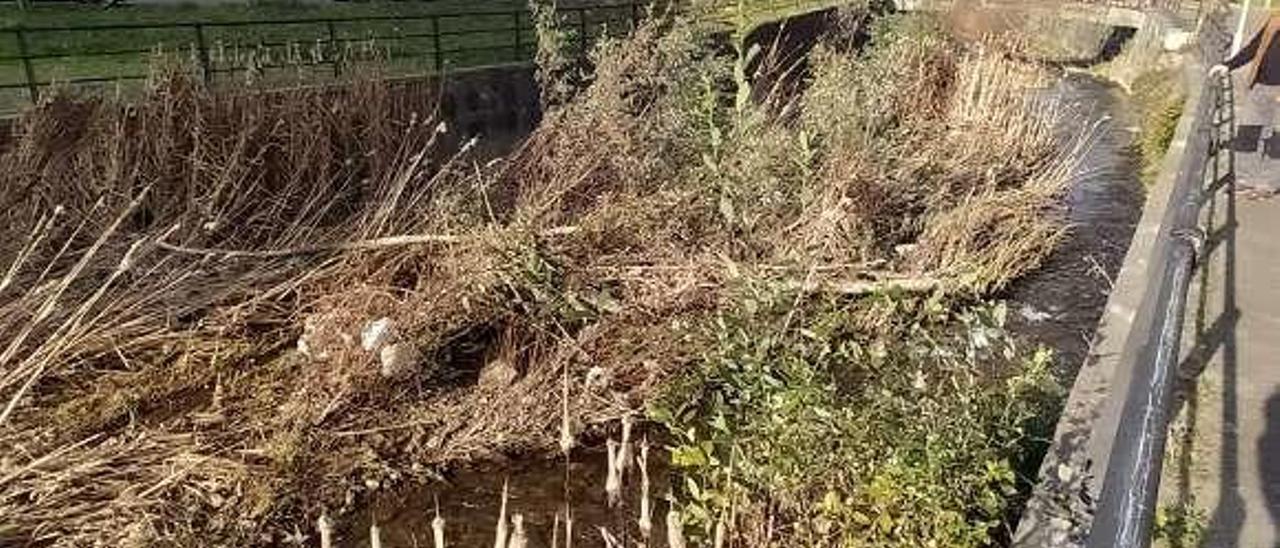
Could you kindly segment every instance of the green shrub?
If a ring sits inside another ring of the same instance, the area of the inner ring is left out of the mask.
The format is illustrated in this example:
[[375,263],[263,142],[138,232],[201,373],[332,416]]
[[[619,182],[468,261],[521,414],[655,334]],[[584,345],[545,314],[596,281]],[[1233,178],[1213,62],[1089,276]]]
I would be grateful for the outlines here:
[[1153,537],[1159,545],[1165,545],[1173,547],[1187,547],[1203,545],[1207,524],[1207,516],[1205,511],[1197,506],[1192,501],[1174,503],[1160,506],[1157,510]]
[[[992,534],[1017,505],[1025,482],[1018,473],[1034,467],[1052,422],[1059,393],[1050,373],[1051,355],[1045,350],[1025,351],[1004,329],[1004,305],[981,305],[947,313],[941,300],[877,296],[873,305],[829,300],[798,307],[795,295],[769,287],[748,287],[722,314],[689,336],[707,350],[651,411],[675,436],[672,452],[676,486],[690,535],[712,535],[718,521],[729,520],[735,535],[751,545],[820,546],[983,546],[993,542]],[[761,532],[762,523],[786,524],[771,532]]]
[[1176,69],[1165,69],[1159,71],[1147,72],[1138,77],[1132,86],[1133,98],[1139,117],[1139,135],[1137,146],[1142,164],[1142,181],[1148,185],[1154,182],[1164,156],[1175,134],[1185,100],[1185,94]]

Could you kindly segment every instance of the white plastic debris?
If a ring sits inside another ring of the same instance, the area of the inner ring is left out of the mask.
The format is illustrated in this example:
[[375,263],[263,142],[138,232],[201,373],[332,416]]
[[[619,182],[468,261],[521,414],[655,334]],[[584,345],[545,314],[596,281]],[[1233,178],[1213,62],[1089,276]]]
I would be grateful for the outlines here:
[[401,378],[410,374],[414,369],[420,360],[422,354],[412,342],[399,342],[384,346],[379,353],[382,376],[389,378]]
[[298,338],[296,344],[297,351],[304,356],[311,357],[310,349],[307,340],[306,334],[304,334]]
[[1074,477],[1074,470],[1068,465],[1059,463],[1056,470],[1058,480],[1065,484],[1070,483]]
[[361,334],[361,344],[363,349],[369,352],[378,352],[385,345],[391,342],[394,337],[394,326],[392,320],[386,317],[382,317],[367,324]]
[[514,382],[519,373],[511,363],[505,360],[497,359],[488,363],[481,368],[479,383],[486,386],[508,386]]
[[1052,314],[1041,311],[1028,304],[1024,304],[1018,311],[1021,317],[1030,323],[1039,323],[1053,318]]
[[315,345],[318,329],[316,320],[308,316],[304,321],[303,326],[303,331],[296,342],[296,350],[304,357],[320,361],[327,360],[329,356],[328,352],[323,348],[323,344]]
[[586,388],[590,391],[599,391],[608,387],[611,381],[609,371],[601,366],[593,366],[588,370],[585,381]]
[[1165,51],[1173,52],[1182,50],[1188,46],[1192,40],[1192,33],[1185,31],[1176,30],[1170,32],[1165,35],[1162,42],[1162,46]]

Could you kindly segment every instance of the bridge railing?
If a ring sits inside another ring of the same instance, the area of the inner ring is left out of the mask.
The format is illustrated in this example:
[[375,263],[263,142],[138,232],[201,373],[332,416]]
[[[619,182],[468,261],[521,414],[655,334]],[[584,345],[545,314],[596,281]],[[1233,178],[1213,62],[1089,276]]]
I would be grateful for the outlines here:
[[[1143,308],[1150,311],[1145,324],[1137,320],[1130,330],[1130,339],[1139,338],[1130,381],[1123,405],[1088,540],[1088,548],[1120,548],[1145,547],[1151,544],[1168,428],[1174,412],[1188,289],[1204,239],[1199,226],[1201,208],[1210,196],[1234,183],[1234,162],[1230,145],[1234,132],[1234,106],[1232,82],[1228,73],[1210,70],[1204,78],[1195,110],[1193,125],[1183,149],[1167,213],[1159,229],[1163,245],[1153,261],[1154,272],[1143,298]],[[1226,42],[1219,36],[1201,36],[1205,65],[1213,65],[1222,60]]]

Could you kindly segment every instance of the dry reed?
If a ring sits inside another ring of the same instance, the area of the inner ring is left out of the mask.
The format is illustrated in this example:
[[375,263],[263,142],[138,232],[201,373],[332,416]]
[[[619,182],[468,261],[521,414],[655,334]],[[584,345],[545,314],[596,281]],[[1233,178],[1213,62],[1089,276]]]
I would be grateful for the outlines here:
[[[1032,269],[1063,229],[1051,209],[1066,184],[1073,157],[1051,138],[1053,105],[1022,99],[1044,76],[996,49],[968,52],[942,39],[892,42],[861,58],[830,43],[812,55],[812,81],[782,109],[726,105],[718,96],[734,72],[695,24],[659,20],[597,50],[594,79],[510,154],[488,165],[442,148],[449,131],[431,118],[431,107],[388,84],[238,95],[213,95],[176,71],[157,73],[145,98],[134,104],[58,97],[24,115],[14,147],[0,158],[0,195],[8,233],[1,239],[0,328],[6,334],[0,359],[0,516],[0,540],[60,545],[255,544],[317,517],[322,545],[333,539],[328,511],[349,512],[370,486],[430,479],[429,467],[514,452],[569,453],[583,433],[624,418],[621,448],[612,451],[618,490],[631,460],[631,413],[695,352],[672,326],[709,316],[744,276],[776,280],[807,292],[864,284],[850,298],[896,285],[987,292]],[[382,376],[376,355],[360,347],[361,329],[385,317],[419,357],[403,375]],[[641,443],[641,533],[651,534],[647,446]],[[523,519],[507,539],[506,487],[494,547],[517,546]],[[675,510],[666,518],[668,545],[685,546]],[[432,520],[435,546],[444,546],[443,518]],[[565,508],[564,545],[573,541],[573,518]]]

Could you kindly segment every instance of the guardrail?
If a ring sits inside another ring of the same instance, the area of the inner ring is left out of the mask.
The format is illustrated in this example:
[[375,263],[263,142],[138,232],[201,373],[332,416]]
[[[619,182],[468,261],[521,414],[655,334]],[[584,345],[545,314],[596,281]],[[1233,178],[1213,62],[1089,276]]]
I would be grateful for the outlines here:
[[[1143,297],[1154,312],[1149,326],[1134,325],[1129,337],[1142,337],[1124,402],[1088,541],[1089,548],[1119,548],[1148,547],[1151,541],[1169,423],[1173,416],[1187,292],[1204,237],[1199,227],[1200,210],[1210,196],[1234,180],[1234,165],[1229,146],[1234,130],[1232,85],[1229,74],[1211,71],[1202,84],[1192,130],[1186,142],[1170,203],[1173,207],[1159,229],[1165,242],[1164,254],[1157,257],[1154,280]],[[1211,64],[1220,61],[1223,44],[1208,40],[1204,61]]]
[[[450,68],[530,61],[537,44],[533,22],[527,9],[462,11],[402,16],[377,15],[335,18],[307,18],[266,20],[50,26],[18,26],[0,29],[0,41],[9,41],[17,52],[0,56],[0,90],[24,90],[28,101],[38,101],[40,90],[55,83],[77,85],[147,79],[148,57],[157,50],[188,55],[206,84],[214,84],[222,74],[277,70],[312,71],[317,78],[340,76],[349,64],[357,64],[363,57],[375,57],[403,76],[426,75]],[[567,29],[577,54],[583,54],[599,36],[635,28],[648,4],[634,1],[626,3],[605,3],[557,8],[562,29]],[[100,47],[97,43],[131,43],[124,47]]]

